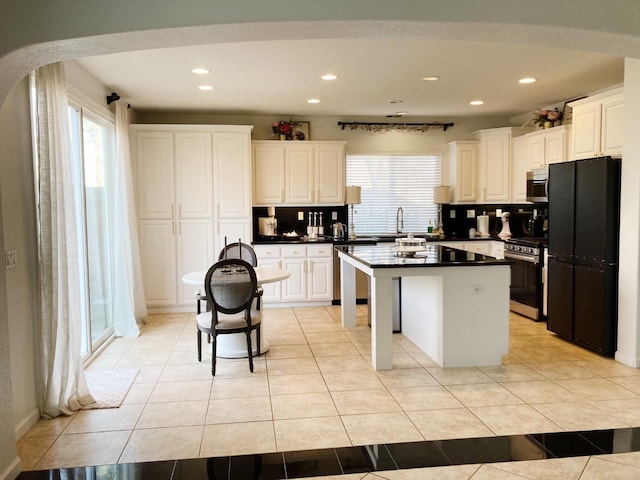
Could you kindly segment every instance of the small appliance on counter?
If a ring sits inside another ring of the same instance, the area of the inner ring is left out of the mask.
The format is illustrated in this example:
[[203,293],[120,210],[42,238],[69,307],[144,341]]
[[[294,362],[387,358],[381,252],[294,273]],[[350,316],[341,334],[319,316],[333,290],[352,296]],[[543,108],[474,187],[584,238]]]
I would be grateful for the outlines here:
[[426,238],[417,238],[412,235],[414,234],[408,234],[408,236],[403,238],[399,238],[395,240],[395,245],[394,250],[398,256],[411,257],[415,256],[416,252],[421,252],[426,250]]
[[258,217],[258,227],[260,236],[268,237],[277,236],[277,220],[275,217],[275,207],[269,205],[268,210],[268,217]]
[[489,237],[489,217],[484,211],[483,215],[477,215],[477,234],[481,237]]
[[344,226],[341,222],[337,222],[332,225],[333,240],[344,240]]
[[504,212],[501,216],[502,225],[502,229],[500,233],[497,235],[502,239],[506,239],[511,238],[512,234],[510,228],[510,216],[511,216],[509,212]]

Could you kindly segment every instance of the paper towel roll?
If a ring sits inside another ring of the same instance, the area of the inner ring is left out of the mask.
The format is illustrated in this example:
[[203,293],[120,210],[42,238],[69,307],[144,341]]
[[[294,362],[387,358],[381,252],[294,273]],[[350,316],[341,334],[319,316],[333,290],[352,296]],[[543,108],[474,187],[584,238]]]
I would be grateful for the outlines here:
[[479,235],[482,236],[489,236],[489,216],[487,215],[481,215],[477,216],[477,230]]

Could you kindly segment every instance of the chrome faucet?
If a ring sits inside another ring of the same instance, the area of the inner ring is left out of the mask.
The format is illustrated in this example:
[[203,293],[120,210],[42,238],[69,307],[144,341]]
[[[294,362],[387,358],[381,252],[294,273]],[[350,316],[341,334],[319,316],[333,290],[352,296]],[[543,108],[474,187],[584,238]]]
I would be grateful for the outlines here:
[[396,233],[398,234],[402,233],[403,227],[403,211],[402,207],[399,207],[397,211],[396,218]]

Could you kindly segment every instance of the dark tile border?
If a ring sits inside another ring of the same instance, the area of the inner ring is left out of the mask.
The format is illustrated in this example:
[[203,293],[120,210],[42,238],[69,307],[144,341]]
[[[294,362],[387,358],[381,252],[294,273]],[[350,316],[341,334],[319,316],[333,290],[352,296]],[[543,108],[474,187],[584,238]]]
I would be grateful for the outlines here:
[[441,440],[335,448],[225,457],[83,467],[23,472],[18,476],[18,480],[84,480],[88,478],[103,480],[115,478],[136,478],[160,480],[272,480],[302,478],[414,468],[484,463],[505,462],[606,454],[640,451],[640,428],[626,428],[586,431],[545,433],[464,439]]

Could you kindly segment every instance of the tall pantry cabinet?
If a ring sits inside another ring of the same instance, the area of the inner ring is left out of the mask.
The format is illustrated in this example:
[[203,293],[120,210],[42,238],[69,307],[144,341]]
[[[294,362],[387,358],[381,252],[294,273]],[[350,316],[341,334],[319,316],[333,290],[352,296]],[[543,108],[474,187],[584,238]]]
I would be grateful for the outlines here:
[[194,287],[184,285],[180,279],[185,273],[206,269],[213,263],[227,236],[230,242],[251,239],[250,126],[213,126],[133,125],[131,132],[143,281],[147,307],[162,308],[191,305],[194,298]]

